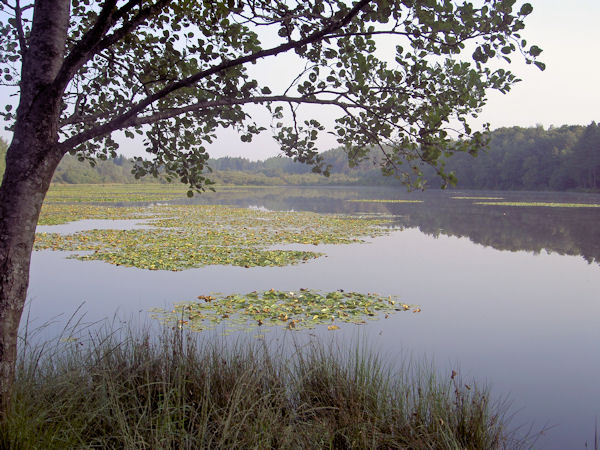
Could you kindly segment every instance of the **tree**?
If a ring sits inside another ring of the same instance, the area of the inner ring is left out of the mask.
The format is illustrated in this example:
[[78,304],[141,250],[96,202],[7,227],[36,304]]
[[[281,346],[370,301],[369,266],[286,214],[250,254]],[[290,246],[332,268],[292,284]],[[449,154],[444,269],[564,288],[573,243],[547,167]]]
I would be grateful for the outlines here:
[[571,157],[570,166],[572,178],[576,180],[578,186],[587,190],[597,191],[600,187],[600,126],[593,122],[585,128],[580,138],[574,146]]
[[[27,289],[30,259],[37,219],[54,170],[67,152],[89,161],[115,156],[118,146],[111,136],[121,129],[127,137],[142,136],[152,160],[137,159],[135,176],[164,172],[168,178],[178,178],[192,189],[203,190],[209,183],[205,176],[208,157],[204,145],[214,139],[217,127],[234,127],[245,142],[264,129],[253,123],[244,106],[262,104],[273,114],[275,137],[284,153],[327,173],[314,143],[324,128],[316,119],[302,120],[297,106],[310,103],[334,108],[339,112],[334,131],[352,161],[360,160],[370,146],[384,151],[383,169],[418,184],[419,161],[435,166],[442,177],[452,179],[437,163],[441,154],[462,151],[473,153],[484,144],[484,134],[470,130],[466,119],[484,105],[487,88],[507,92],[517,79],[509,70],[488,68],[492,58],[507,60],[515,51],[543,69],[536,59],[542,49],[528,45],[520,36],[524,17],[533,11],[529,3],[515,9],[516,0],[483,0],[480,8],[455,0],[203,0],[0,0],[0,59],[3,81],[19,92],[19,102],[15,113],[8,105],[3,114],[12,131],[0,193],[0,411],[7,412],[16,356],[16,337]],[[247,66],[289,52],[305,65],[287,89],[277,92],[250,76]],[[378,58],[377,45],[396,41],[394,62]],[[451,148],[447,129],[453,121],[461,127]]]

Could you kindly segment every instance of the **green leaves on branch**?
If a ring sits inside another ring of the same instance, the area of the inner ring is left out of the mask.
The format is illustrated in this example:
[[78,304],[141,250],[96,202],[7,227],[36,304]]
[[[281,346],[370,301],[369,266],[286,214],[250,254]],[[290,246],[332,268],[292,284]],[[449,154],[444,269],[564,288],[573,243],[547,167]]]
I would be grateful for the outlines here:
[[[357,163],[373,147],[385,153],[384,173],[398,176],[408,184],[420,186],[421,165],[433,165],[445,181],[454,181],[439,162],[449,143],[448,134],[452,124],[459,123],[458,139],[462,142],[449,151],[476,154],[485,141],[469,128],[468,121],[480,111],[491,88],[506,93],[518,79],[506,68],[491,70],[488,63],[499,58],[509,64],[514,53],[521,52],[528,61],[543,70],[539,46],[527,47],[520,33],[533,6],[525,2],[517,12],[514,0],[491,0],[475,4],[458,0],[405,2],[401,0],[344,2],[337,0],[315,2],[222,0],[214,2],[185,0],[118,3],[110,14],[102,10],[102,3],[80,0],[72,3],[65,62],[82,57],[64,84],[59,121],[59,135],[64,148],[86,159],[116,154],[119,145],[109,135],[122,130],[129,139],[141,134],[152,161],[139,160],[134,171],[135,177],[164,175],[187,183],[192,191],[210,188],[207,146],[215,141],[218,128],[234,128],[246,143],[265,130],[264,124],[255,124],[246,106],[262,104],[272,113],[274,136],[285,154],[315,167],[315,171],[328,174],[318,154],[319,136],[327,130],[316,119],[303,113],[302,104],[318,104],[324,116],[334,118],[336,139],[346,149],[351,163]],[[18,25],[13,18],[0,21],[0,60],[3,79],[18,89],[20,60]],[[283,53],[291,53],[298,70],[279,89],[271,80],[254,77],[247,68],[253,63],[262,67],[255,73],[274,73]],[[392,44],[397,54],[381,58],[381,43]],[[79,55],[93,29],[96,45]],[[13,112],[1,112],[6,120],[15,121]],[[24,34],[28,33],[29,23],[24,19]]]

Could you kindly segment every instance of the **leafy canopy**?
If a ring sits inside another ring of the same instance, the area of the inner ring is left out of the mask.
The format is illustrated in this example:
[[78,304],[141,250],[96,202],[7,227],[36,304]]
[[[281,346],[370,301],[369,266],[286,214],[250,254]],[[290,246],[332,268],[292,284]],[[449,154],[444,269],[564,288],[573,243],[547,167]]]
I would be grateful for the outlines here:
[[[488,88],[506,92],[518,79],[495,61],[508,62],[515,51],[543,70],[543,64],[536,60],[542,49],[527,44],[519,34],[532,7],[527,3],[517,8],[515,0],[482,0],[479,5],[455,0],[362,0],[353,2],[337,0],[223,0],[219,1],[165,0],[72,0],[65,58],[52,87],[62,91],[63,108],[58,122],[60,147],[84,159],[115,157],[118,145],[111,135],[121,129],[130,139],[141,134],[146,150],[154,156],[151,160],[137,159],[135,176],[165,172],[168,178],[179,178],[193,189],[203,190],[210,181],[205,178],[208,156],[205,145],[214,141],[218,127],[238,129],[242,141],[248,142],[265,128],[255,123],[244,107],[251,104],[263,104],[272,115],[272,133],[286,155],[313,165],[315,171],[329,172],[318,154],[316,142],[325,127],[312,117],[301,117],[300,104],[317,104],[329,109],[336,122],[334,133],[347,152],[351,163],[358,163],[374,146],[385,153],[382,165],[385,173],[394,173],[419,187],[420,163],[431,164],[445,180],[453,181],[438,161],[441,155],[463,150],[473,154],[485,143],[484,134],[470,130],[468,121],[485,103]],[[17,0],[0,1],[0,64],[3,84],[19,89],[21,60],[27,56],[34,4]],[[277,64],[275,56],[293,51],[299,60],[297,77],[287,87],[274,92],[273,83],[250,76],[248,64]],[[2,114],[10,124],[18,118],[9,105]]]

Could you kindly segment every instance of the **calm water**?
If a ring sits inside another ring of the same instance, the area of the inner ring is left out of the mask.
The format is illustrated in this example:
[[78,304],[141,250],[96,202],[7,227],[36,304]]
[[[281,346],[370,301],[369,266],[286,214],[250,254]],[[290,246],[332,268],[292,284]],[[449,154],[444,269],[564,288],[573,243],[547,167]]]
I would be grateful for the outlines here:
[[[146,317],[147,309],[192,299],[208,292],[234,293],[265,289],[297,290],[302,287],[325,290],[343,289],[400,296],[404,302],[422,306],[421,314],[399,313],[363,326],[343,325],[337,332],[316,332],[318,336],[349,341],[362,339],[391,360],[411,355],[417,359],[432,358],[442,374],[457,368],[465,378],[489,384],[497,396],[509,395],[518,423],[552,426],[536,444],[537,448],[573,449],[593,445],[595,417],[600,418],[600,233],[600,208],[549,208],[486,206],[474,205],[474,200],[451,199],[461,195],[503,197],[505,201],[543,201],[600,203],[600,196],[575,194],[460,192],[432,192],[409,194],[388,189],[362,188],[288,189],[217,194],[192,200],[270,209],[384,215],[396,229],[386,236],[370,239],[368,244],[322,245],[317,248],[328,256],[285,268],[245,268],[216,266],[177,272],[148,271],[112,266],[103,262],[67,260],[64,252],[41,251],[33,255],[30,291],[32,326],[39,325],[61,313],[71,314],[84,301],[85,320],[91,321],[107,317]],[[345,200],[362,198],[405,198],[425,200],[416,204],[354,203]],[[66,319],[63,315],[49,329],[59,331]],[[64,230],[72,233],[73,224]]]

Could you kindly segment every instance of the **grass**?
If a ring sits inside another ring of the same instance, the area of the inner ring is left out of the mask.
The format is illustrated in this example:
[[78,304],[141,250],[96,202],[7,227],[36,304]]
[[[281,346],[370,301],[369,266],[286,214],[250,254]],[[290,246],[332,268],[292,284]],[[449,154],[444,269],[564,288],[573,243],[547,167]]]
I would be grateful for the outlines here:
[[203,344],[190,334],[176,330],[166,332],[159,338],[152,338],[148,332],[127,329],[96,334],[85,341],[70,339],[50,347],[25,348],[19,365],[11,414],[0,427],[0,448],[178,448],[354,448],[473,449],[518,448],[525,445],[506,429],[504,405],[490,401],[488,390],[464,385],[454,373],[439,379],[430,368],[406,366],[398,371],[387,368],[375,354],[355,348],[347,350],[315,344],[297,345],[292,353],[268,348],[266,344]]

